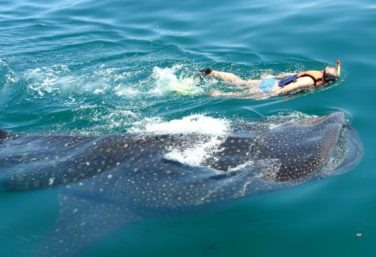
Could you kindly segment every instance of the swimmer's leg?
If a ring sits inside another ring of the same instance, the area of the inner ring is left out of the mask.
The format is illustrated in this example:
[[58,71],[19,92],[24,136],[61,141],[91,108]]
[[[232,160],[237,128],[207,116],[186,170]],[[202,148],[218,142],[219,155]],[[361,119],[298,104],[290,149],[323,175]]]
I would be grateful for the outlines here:
[[246,84],[247,82],[247,81],[232,73],[212,70],[208,75],[209,76],[213,78],[219,79],[230,84],[239,85]]
[[261,81],[262,80],[256,80],[250,79],[248,80],[247,80],[245,85],[250,92],[253,93],[259,93],[260,91],[258,86]]
[[224,92],[217,90],[212,90],[209,94],[210,96],[217,97],[232,97],[237,98],[246,96],[244,92]]

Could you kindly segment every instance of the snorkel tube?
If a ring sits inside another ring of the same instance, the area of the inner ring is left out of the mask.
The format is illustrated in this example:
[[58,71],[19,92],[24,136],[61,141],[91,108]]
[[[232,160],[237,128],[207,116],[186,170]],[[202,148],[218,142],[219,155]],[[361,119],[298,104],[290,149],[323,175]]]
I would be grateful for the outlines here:
[[341,63],[339,59],[336,61],[337,74],[339,78],[340,77],[341,71]]

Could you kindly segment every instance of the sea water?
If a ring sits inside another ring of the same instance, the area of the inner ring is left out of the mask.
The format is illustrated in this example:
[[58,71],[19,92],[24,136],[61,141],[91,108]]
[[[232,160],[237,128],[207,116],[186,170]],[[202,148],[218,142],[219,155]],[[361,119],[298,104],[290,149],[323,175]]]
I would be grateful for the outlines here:
[[[0,0],[0,127],[13,132],[43,132],[97,134],[156,131],[170,133],[184,129],[218,135],[218,141],[224,136],[230,123],[252,121],[281,112],[305,113],[309,115],[321,115],[338,110],[344,111],[363,141],[365,154],[362,161],[352,172],[320,181],[311,182],[295,188],[256,196],[226,204],[222,209],[185,216],[147,221],[125,227],[103,239],[83,252],[82,256],[241,256],[376,256],[376,192],[375,187],[376,111],[376,32],[376,3],[370,0],[350,1],[333,1],[325,0],[303,1],[294,0],[236,1],[146,1],[42,0]],[[328,64],[334,64],[337,58],[341,58],[343,75],[340,81],[326,90],[269,100],[214,98],[207,95],[212,90],[236,91],[238,89],[214,80],[198,80],[194,75],[200,69],[207,67],[235,73],[246,78],[255,78],[261,75],[308,69],[320,69]],[[0,192],[0,256],[30,256],[32,251],[53,226],[59,211],[56,189],[26,192]],[[197,163],[219,142],[214,140],[183,152],[174,152],[170,157],[183,162]]]

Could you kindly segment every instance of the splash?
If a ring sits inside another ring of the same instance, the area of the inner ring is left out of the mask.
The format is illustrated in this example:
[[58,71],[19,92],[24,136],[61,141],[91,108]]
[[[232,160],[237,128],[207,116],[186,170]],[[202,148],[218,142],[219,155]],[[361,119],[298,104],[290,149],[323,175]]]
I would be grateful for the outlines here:
[[183,146],[169,146],[169,152],[164,155],[166,159],[177,161],[181,163],[193,166],[200,166],[209,158],[214,154],[220,151],[219,146],[221,144],[225,141],[230,130],[230,121],[223,119],[219,119],[202,115],[191,115],[181,119],[165,122],[158,118],[145,119],[144,121],[138,123],[132,130],[135,132],[143,131],[144,132],[160,134],[187,134],[188,139],[190,134],[195,134],[204,135],[193,141],[188,140]]
[[155,87],[151,92],[157,95],[161,95],[165,94],[169,92],[174,92],[183,95],[197,95],[203,93],[203,89],[197,86],[198,80],[192,77],[187,76],[183,74],[178,76],[177,73],[181,68],[182,66],[176,65],[171,68],[164,68],[154,67],[153,71],[152,76],[155,82]]
[[15,73],[14,72],[9,66],[9,65],[4,59],[0,59],[0,86],[1,84],[5,85],[17,83],[19,80]]
[[56,93],[60,93],[62,88],[72,84],[77,84],[79,78],[69,75],[70,70],[69,70],[68,66],[64,65],[54,65],[50,67],[39,67],[34,69],[30,69],[25,72],[24,76],[28,82],[28,87],[31,91],[36,93],[38,96],[42,97],[47,94]]
[[226,137],[218,136],[213,136],[204,141],[195,143],[194,146],[190,147],[173,148],[173,147],[169,148],[170,152],[166,153],[164,157],[167,159],[179,162],[183,164],[194,166],[202,166],[207,159],[211,157],[216,153],[220,151],[219,146],[225,141]]
[[139,93],[139,91],[133,88],[131,84],[127,83],[127,79],[133,76],[134,74],[119,68],[109,68],[104,65],[97,67],[92,71],[72,71],[66,64],[57,64],[49,67],[40,67],[26,70],[24,76],[28,83],[28,88],[38,96],[42,97],[49,94],[78,94],[83,93],[97,95],[102,95],[108,93],[113,93],[119,96],[131,96],[133,97]]
[[142,121],[136,122],[130,132],[146,132],[160,134],[186,134],[195,133],[205,135],[224,136],[229,132],[230,128],[230,121],[225,119],[215,118],[199,114],[195,114],[184,117],[180,119],[168,121],[164,121],[160,118],[146,118]]
[[133,121],[139,118],[138,114],[130,110],[119,108],[117,108],[107,115],[100,117],[101,119],[106,121],[105,125],[107,130],[108,128],[110,131],[127,127],[131,121]]

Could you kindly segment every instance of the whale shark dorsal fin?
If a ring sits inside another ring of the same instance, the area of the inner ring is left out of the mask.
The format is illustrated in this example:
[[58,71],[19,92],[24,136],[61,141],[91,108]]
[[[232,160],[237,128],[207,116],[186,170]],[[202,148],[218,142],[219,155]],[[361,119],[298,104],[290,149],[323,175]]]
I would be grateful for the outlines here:
[[66,191],[69,193],[59,195],[60,210],[59,217],[54,227],[45,239],[41,243],[36,250],[35,257],[48,257],[52,256],[61,257],[65,257],[76,256],[94,242],[100,239],[121,227],[142,220],[130,210],[122,206],[120,207],[108,201],[99,201],[93,197],[83,197],[74,194],[70,191]]

